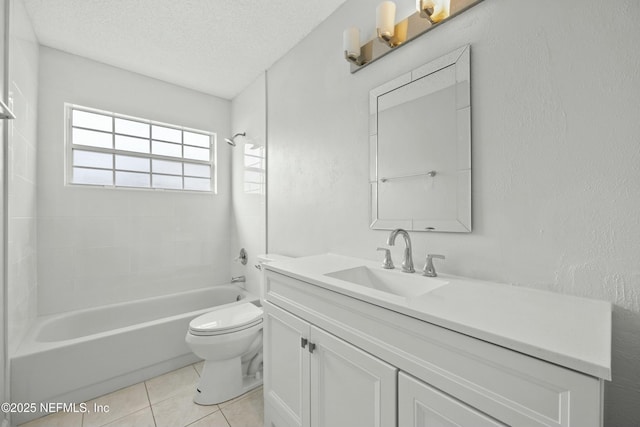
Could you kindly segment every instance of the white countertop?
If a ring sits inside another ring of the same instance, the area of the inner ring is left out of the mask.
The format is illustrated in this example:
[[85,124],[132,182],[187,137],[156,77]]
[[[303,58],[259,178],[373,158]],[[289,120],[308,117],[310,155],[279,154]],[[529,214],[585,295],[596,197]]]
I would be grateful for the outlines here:
[[[395,296],[324,275],[340,270],[361,266],[381,270],[379,263],[331,254],[326,254],[275,262],[264,266],[267,269],[400,313],[559,365],[603,379],[611,380],[611,306],[609,302],[571,296],[540,290],[441,274],[437,277],[450,283],[412,299]],[[398,275],[408,274],[396,269]]]

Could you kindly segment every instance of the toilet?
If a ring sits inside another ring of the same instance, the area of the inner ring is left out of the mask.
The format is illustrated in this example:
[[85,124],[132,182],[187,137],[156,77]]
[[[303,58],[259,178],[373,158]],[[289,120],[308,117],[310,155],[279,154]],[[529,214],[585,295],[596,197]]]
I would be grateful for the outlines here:
[[[194,403],[202,405],[212,405],[232,399],[262,384],[262,343],[263,309],[250,301],[218,307],[192,320],[185,338],[187,344],[196,355],[206,361],[194,396]],[[282,255],[269,254],[257,256],[260,265],[277,260],[291,259]],[[261,278],[260,288],[261,298],[264,297],[264,285]]]

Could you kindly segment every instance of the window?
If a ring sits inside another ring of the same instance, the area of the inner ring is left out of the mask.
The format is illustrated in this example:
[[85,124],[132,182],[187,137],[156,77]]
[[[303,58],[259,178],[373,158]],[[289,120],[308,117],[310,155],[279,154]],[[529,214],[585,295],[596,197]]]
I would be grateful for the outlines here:
[[68,125],[67,140],[67,182],[71,184],[90,185],[109,187],[125,187],[215,192],[215,134],[123,115],[72,105],[66,105],[66,116]]

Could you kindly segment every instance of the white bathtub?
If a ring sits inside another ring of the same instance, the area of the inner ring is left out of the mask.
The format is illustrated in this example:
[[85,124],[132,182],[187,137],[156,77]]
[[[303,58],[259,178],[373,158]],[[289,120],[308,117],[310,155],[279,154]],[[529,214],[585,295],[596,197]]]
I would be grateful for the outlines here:
[[[190,320],[208,311],[214,306],[237,303],[238,296],[246,301],[259,301],[256,297],[235,286],[226,285],[211,287],[169,295],[76,311],[38,318],[11,361],[11,396],[13,402],[82,402],[197,361],[185,343],[185,336]],[[18,424],[33,418],[38,414],[14,414],[12,421]]]

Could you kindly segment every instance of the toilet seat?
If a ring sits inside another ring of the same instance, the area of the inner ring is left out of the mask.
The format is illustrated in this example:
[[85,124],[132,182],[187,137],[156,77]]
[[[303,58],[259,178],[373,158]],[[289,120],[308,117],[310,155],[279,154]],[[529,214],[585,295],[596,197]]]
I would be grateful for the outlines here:
[[263,310],[249,302],[245,303],[237,304],[227,307],[218,308],[211,311],[192,320],[189,324],[189,333],[198,336],[212,336],[231,333],[247,329],[263,323]]

